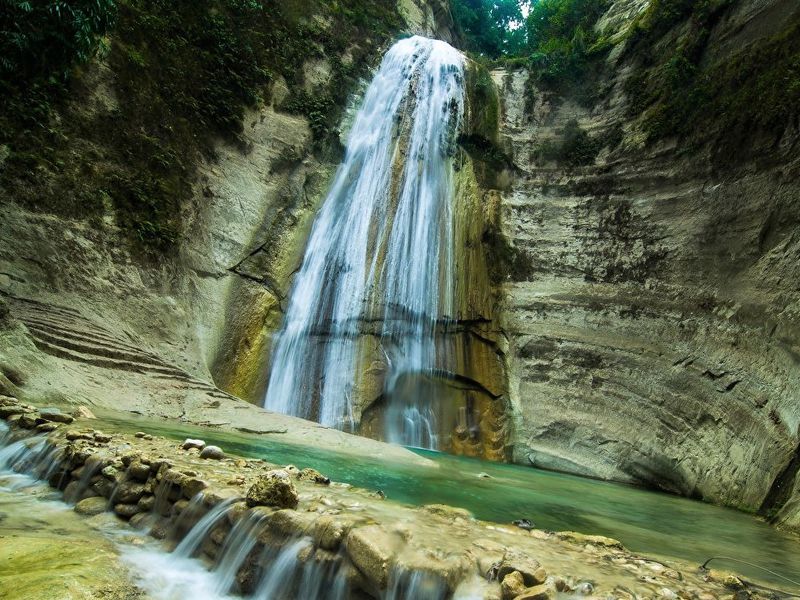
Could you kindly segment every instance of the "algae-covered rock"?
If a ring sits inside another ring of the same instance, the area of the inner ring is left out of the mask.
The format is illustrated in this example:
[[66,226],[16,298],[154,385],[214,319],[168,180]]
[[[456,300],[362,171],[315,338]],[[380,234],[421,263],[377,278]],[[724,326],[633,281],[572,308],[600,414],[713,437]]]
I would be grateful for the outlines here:
[[181,488],[185,497],[190,499],[208,487],[208,485],[205,481],[195,477],[184,477],[181,482]]
[[137,504],[119,503],[114,506],[114,512],[119,516],[123,518],[128,519],[143,511]]
[[6,419],[12,415],[23,414],[25,411],[25,409],[18,405],[10,404],[8,405],[0,406],[0,418]]
[[74,510],[76,513],[87,516],[92,516],[103,513],[107,510],[107,502],[105,498],[99,497],[90,497],[80,501],[75,505]]
[[564,540],[579,544],[588,544],[608,548],[618,549],[620,550],[624,549],[622,543],[615,539],[598,535],[588,535],[571,531],[566,531],[557,533],[557,537]]
[[296,508],[299,502],[298,493],[287,472],[283,470],[273,470],[259,477],[248,491],[246,499],[248,506],[274,506],[282,508]]
[[145,482],[149,478],[150,472],[150,465],[144,463],[139,460],[135,460],[137,461],[132,462],[128,468],[128,472],[129,476],[136,480],[141,482]]
[[472,514],[466,509],[440,504],[430,504],[423,507],[424,510],[430,513],[447,519],[457,519],[455,518],[469,519],[473,518]]
[[310,481],[319,484],[326,485],[330,484],[330,479],[314,469],[310,468],[305,468],[297,473],[297,479],[305,481]]
[[65,413],[56,408],[44,408],[39,410],[41,418],[53,422],[66,424],[70,424],[75,420],[72,416]]
[[143,496],[146,490],[144,484],[133,481],[125,481],[119,485],[114,495],[114,501],[124,504],[135,504]]

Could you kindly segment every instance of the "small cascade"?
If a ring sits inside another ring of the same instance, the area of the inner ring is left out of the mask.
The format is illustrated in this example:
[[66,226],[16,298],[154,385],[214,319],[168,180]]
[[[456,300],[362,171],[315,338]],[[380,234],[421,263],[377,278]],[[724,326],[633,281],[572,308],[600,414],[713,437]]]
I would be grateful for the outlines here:
[[302,563],[299,559],[300,553],[311,548],[313,544],[309,538],[302,538],[282,548],[265,548],[265,555],[262,559],[268,566],[265,570],[260,583],[252,596],[257,600],[281,600],[291,593],[295,584],[295,580],[298,574],[302,569]]
[[5,481],[5,488],[13,491],[34,485],[38,479],[47,481],[59,470],[61,454],[57,448],[48,443],[44,436],[37,436],[10,443],[10,435],[6,432],[2,438],[9,444],[4,447],[0,447],[0,471]]
[[275,344],[265,405],[267,409],[318,421],[324,425],[351,430],[358,427],[361,409],[379,395],[388,405],[382,430],[385,440],[433,449],[438,447],[435,399],[408,392],[402,381],[445,368],[454,354],[439,339],[454,314],[455,275],[454,258],[454,161],[456,141],[464,113],[464,57],[445,42],[415,36],[397,42],[386,55],[367,93],[349,136],[345,158],[314,223],[302,266],[294,281],[286,317]]
[[258,600],[292,600],[296,598],[312,598],[320,600],[346,600],[349,596],[349,587],[345,571],[342,567],[344,562],[341,556],[319,551],[315,549],[311,539],[304,537],[278,547],[267,547],[262,558],[264,565],[264,573],[252,597]]
[[[218,600],[240,597],[268,600],[293,600],[298,598],[320,600],[346,600],[363,596],[351,583],[355,568],[343,548],[337,553],[316,546],[311,537],[287,538],[270,530],[268,513],[252,510],[234,519],[231,511],[240,498],[230,498],[209,507],[204,493],[198,493],[183,509],[173,527],[173,533],[180,541],[169,554],[157,541],[145,541],[139,546],[128,545],[130,530],[107,534],[118,541],[123,559],[148,595],[158,600],[175,600],[188,597]],[[5,426],[0,432],[0,490],[10,491],[7,485],[10,480],[16,490],[28,490],[48,481],[54,486],[69,472],[70,460],[42,435],[16,441]],[[449,596],[443,581],[422,571],[396,570],[391,576],[388,588],[382,596],[382,600],[443,600]],[[64,499],[73,502],[80,500],[83,493],[91,494],[92,483],[109,459],[103,454],[97,453],[85,459],[77,480],[75,469]],[[158,519],[157,501],[148,515]],[[213,541],[215,535],[228,530],[222,541]],[[53,507],[67,509],[64,502],[53,502]],[[169,492],[165,485],[161,494],[165,499]],[[210,549],[211,544],[219,549],[214,552]]]
[[73,504],[79,502],[91,486],[92,478],[99,474],[103,466],[102,459],[96,456],[90,456],[82,468],[81,477],[76,484],[70,484],[64,492],[64,500],[68,503]]
[[435,574],[420,570],[413,570],[395,569],[392,574],[386,600],[404,600],[413,598],[415,600],[445,600],[448,596],[449,592],[447,584],[441,577]]
[[[389,430],[388,441],[416,448],[438,449],[438,441],[435,411],[429,406],[416,406],[402,405],[389,410],[391,422],[399,422],[403,426]],[[400,416],[395,416],[398,411]]]
[[[183,539],[174,550],[173,554],[178,557],[189,558],[193,557],[197,552],[206,538],[217,524],[227,513],[236,499],[232,498],[219,503],[208,511]],[[199,502],[202,502],[202,492],[198,496]]]
[[238,521],[226,539],[215,568],[215,577],[217,584],[215,588],[216,593],[221,596],[230,592],[234,586],[237,574],[240,568],[257,543],[259,533],[265,528],[265,517],[258,513],[250,513]]

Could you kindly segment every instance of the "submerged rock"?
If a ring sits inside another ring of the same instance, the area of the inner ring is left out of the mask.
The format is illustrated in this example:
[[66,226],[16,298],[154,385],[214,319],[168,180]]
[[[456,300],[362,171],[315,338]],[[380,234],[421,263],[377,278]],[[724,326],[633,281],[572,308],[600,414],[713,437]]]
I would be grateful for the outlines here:
[[91,497],[80,501],[75,505],[74,510],[76,513],[87,516],[92,516],[100,514],[107,510],[107,499],[100,497]]
[[48,421],[67,424],[71,424],[74,420],[73,417],[60,411],[58,408],[44,408],[39,411],[42,418]]
[[75,418],[86,419],[96,419],[96,417],[90,409],[84,406],[80,406],[73,410],[73,415]]
[[288,474],[285,470],[273,470],[259,477],[247,492],[246,499],[248,506],[274,506],[282,508],[296,508],[299,502],[298,493]]
[[297,473],[297,479],[305,481],[310,481],[318,484],[327,485],[331,483],[330,479],[314,469],[310,468],[305,468]]

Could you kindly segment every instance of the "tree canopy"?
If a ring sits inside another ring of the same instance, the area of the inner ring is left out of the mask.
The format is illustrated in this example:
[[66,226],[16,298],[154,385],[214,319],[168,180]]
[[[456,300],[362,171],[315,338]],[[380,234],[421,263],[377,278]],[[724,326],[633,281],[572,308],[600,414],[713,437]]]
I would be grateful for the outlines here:
[[503,55],[516,55],[524,51],[526,44],[523,10],[528,8],[529,0],[451,0],[452,11],[456,23],[464,37],[469,51],[492,58],[497,58]]
[[571,68],[582,61],[590,46],[596,42],[593,26],[608,4],[607,0],[451,0],[454,18],[465,39],[467,50],[494,59],[504,56],[511,57],[531,57],[536,64],[544,62],[547,70],[552,70],[554,76],[562,76],[561,71]]

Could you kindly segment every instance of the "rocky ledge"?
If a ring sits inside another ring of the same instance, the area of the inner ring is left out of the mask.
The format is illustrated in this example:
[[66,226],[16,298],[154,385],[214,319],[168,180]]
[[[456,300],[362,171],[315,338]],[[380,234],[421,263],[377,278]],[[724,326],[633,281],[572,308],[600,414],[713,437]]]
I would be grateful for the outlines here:
[[385,499],[382,494],[331,481],[316,470],[227,455],[222,448],[206,446],[201,439],[181,443],[144,432],[107,434],[88,427],[91,421],[53,409],[38,410],[11,397],[0,397],[0,415],[9,426],[8,440],[23,440],[33,451],[16,468],[35,473],[63,492],[65,501],[75,503],[75,511],[86,516],[112,510],[119,518],[172,546],[194,535],[200,559],[214,561],[230,541],[233,528],[245,518],[254,523],[252,548],[237,569],[233,590],[247,596],[268,568],[269,551],[297,546],[297,564],[336,565],[336,578],[346,580],[350,598],[384,598],[389,588],[409,590],[415,580],[434,582],[443,599],[469,589],[469,597],[499,600],[545,600],[566,595],[593,598],[661,598],[668,600],[748,599],[768,595],[732,574],[698,570],[686,564],[666,564],[633,554],[613,539],[570,532],[548,532],[487,523],[473,519],[467,511],[438,504],[411,508]]

